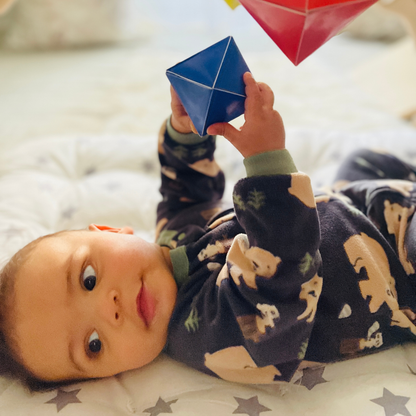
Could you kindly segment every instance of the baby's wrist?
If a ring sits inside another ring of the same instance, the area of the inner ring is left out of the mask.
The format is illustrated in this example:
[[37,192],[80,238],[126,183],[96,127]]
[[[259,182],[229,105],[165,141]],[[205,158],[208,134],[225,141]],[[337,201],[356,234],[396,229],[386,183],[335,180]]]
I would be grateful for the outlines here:
[[248,177],[257,176],[266,176],[290,174],[298,171],[294,162],[288,150],[286,149],[282,149],[278,150],[268,151],[245,158],[244,163]]
[[192,133],[192,131],[189,126],[186,128],[181,125],[174,116],[173,113],[170,117],[170,123],[172,128],[177,132],[181,134],[187,134]]
[[201,143],[207,140],[210,136],[208,135],[201,137],[199,135],[192,132],[182,133],[175,129],[171,122],[172,116],[167,119],[167,133],[172,139],[178,143],[185,145],[189,145]]

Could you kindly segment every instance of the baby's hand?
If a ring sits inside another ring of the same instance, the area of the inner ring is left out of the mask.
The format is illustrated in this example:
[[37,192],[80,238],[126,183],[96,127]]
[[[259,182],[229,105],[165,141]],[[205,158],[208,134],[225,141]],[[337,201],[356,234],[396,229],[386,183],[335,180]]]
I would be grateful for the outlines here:
[[285,132],[282,119],[279,113],[273,109],[274,99],[274,95],[271,89],[267,84],[261,83],[257,83],[249,72],[244,73],[244,80],[246,87],[245,113],[244,114],[245,122],[239,131],[228,123],[217,123],[212,125],[207,129],[208,133],[214,135],[218,134],[223,136],[232,143],[235,148],[245,157],[269,151],[283,149],[285,148]]
[[177,94],[173,87],[171,85],[170,89],[171,95],[171,107],[172,113],[171,120],[171,124],[174,129],[180,133],[186,134],[192,132],[198,134],[191,120]]

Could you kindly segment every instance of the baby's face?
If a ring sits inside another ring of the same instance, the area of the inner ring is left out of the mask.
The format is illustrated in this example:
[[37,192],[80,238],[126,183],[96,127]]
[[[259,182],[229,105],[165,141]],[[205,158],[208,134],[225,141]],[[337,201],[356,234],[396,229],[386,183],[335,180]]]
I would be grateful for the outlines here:
[[171,265],[167,251],[132,234],[128,231],[120,233],[97,231],[72,231],[41,240],[19,271],[16,279],[13,322],[13,333],[16,338],[19,354],[25,365],[39,378],[50,381],[67,379],[104,377],[142,366],[152,361],[162,350],[166,342],[168,325],[176,299],[176,285],[172,276]]

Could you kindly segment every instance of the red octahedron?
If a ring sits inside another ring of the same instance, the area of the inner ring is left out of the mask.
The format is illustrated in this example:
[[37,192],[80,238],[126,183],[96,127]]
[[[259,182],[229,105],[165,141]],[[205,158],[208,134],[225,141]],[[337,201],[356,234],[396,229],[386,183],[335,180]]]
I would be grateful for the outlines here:
[[376,2],[378,0],[239,0],[240,2],[295,66],[297,65],[314,52],[360,14]]

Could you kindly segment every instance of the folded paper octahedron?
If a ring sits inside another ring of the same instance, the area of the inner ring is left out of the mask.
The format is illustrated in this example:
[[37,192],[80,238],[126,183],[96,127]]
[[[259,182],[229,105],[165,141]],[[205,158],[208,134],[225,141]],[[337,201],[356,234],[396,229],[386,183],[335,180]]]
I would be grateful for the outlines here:
[[178,95],[184,107],[191,119],[199,135],[202,136],[206,134],[206,129],[212,124],[219,122],[228,122],[244,113],[245,91],[245,86],[242,75],[249,70],[233,38],[230,36],[170,68],[166,72],[167,77]]
[[295,66],[301,62],[334,36],[344,27],[378,0],[238,0],[240,2]]
[[236,8],[240,5],[239,1],[237,0],[225,0],[225,1],[229,6],[230,8],[234,10]]

